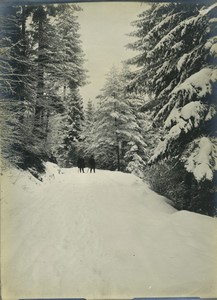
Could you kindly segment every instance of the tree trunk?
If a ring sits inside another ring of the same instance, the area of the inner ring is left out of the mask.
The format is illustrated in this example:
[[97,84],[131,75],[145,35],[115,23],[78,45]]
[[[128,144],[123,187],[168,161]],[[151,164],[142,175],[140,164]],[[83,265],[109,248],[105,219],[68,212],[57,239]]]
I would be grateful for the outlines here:
[[43,56],[42,52],[43,48],[43,22],[41,18],[39,18],[38,37],[39,35],[38,52],[39,52],[38,57],[38,61],[37,80],[38,80],[37,87],[37,95],[35,107],[35,117],[34,128],[36,132],[41,136],[38,137],[42,137],[40,133],[44,132],[43,131],[44,126],[43,122],[44,110],[43,102],[44,84],[44,73]]
[[[118,133],[117,130],[118,132],[117,118],[115,118],[115,128],[116,140],[116,144],[117,160],[117,166],[119,172],[120,170],[120,156],[119,141]],[[116,113],[116,104],[114,101],[114,110]]]

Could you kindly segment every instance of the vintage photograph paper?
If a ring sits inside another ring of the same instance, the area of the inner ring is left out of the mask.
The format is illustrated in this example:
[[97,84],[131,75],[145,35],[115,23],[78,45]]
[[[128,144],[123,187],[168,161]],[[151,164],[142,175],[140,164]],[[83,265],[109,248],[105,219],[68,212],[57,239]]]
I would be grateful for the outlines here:
[[1,163],[1,295],[3,300],[58,298],[115,299],[132,299],[136,297],[190,297],[217,298],[217,216],[216,179],[217,143],[216,135],[217,113],[216,101],[217,89],[217,4],[202,4],[182,2],[95,2],[35,4],[19,2],[12,4],[0,3],[0,119]]

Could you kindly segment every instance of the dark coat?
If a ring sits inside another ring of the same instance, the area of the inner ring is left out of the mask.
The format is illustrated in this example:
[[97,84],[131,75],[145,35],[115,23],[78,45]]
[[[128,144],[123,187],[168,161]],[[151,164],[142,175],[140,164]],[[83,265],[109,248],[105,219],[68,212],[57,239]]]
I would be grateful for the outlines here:
[[85,163],[84,158],[80,157],[79,157],[77,163],[78,168],[84,168],[85,167]]
[[89,160],[89,164],[90,168],[95,168],[95,160],[92,156]]

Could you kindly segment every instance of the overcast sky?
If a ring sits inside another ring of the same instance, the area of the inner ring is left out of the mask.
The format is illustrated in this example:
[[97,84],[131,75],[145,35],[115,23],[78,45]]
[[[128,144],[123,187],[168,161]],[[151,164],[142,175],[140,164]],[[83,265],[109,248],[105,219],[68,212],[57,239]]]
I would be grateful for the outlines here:
[[80,89],[85,104],[90,99],[94,101],[94,99],[99,93],[104,84],[105,76],[113,65],[119,67],[122,61],[135,55],[135,52],[125,48],[126,44],[133,40],[125,34],[132,32],[133,28],[130,23],[137,19],[138,14],[145,10],[148,6],[148,4],[136,2],[93,2],[89,3],[79,3],[79,5],[84,10],[78,13],[78,20],[81,26],[80,33],[86,60],[85,67],[89,72],[89,80],[91,83]]

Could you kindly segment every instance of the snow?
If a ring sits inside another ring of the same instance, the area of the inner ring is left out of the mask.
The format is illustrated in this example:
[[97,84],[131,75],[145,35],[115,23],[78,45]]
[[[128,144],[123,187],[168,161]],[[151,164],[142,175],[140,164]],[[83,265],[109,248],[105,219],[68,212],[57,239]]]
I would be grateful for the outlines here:
[[175,13],[177,14],[168,15],[170,16],[165,16],[165,17],[162,21],[149,31],[143,39],[142,42],[144,46],[145,41],[146,42],[150,43],[148,42],[151,40],[152,40],[156,32],[158,33],[162,28],[165,28],[169,26],[170,22],[173,22],[179,15],[179,13]]
[[217,22],[217,18],[211,18],[210,20],[209,18],[209,23],[216,23]]
[[114,118],[119,119],[120,118],[120,114],[117,112],[111,112],[110,115],[113,119]]
[[177,67],[177,68],[179,72],[182,68],[182,67],[186,60],[188,56],[188,54],[184,53],[186,54],[182,55],[182,57],[178,60]]
[[[195,103],[197,98],[202,98],[206,96],[207,94],[211,94],[212,90],[212,87],[213,83],[217,81],[217,71],[216,69],[208,68],[204,68],[199,71],[195,73],[188,78],[183,82],[175,87],[170,93],[169,96],[171,97],[169,101],[162,107],[156,116],[155,115],[154,121],[161,117],[167,110],[172,109],[176,106],[177,107],[181,102],[183,106],[183,100],[184,98],[187,103],[187,100],[190,101],[194,100]],[[166,123],[170,122],[169,119]],[[174,111],[171,112],[174,113]]]
[[171,48],[172,49],[177,50],[181,50],[184,44],[184,43],[182,40],[174,44]]
[[183,159],[184,162],[185,160],[185,167],[187,171],[193,173],[195,178],[198,182],[205,179],[210,180],[214,179],[213,178],[213,174],[215,167],[216,169],[215,163],[216,165],[216,155],[215,148],[212,142],[209,138],[205,137],[203,137],[194,142],[196,145],[195,149],[187,159]]
[[[198,16],[194,17],[190,17],[189,19],[182,21],[176,26],[171,30],[170,30],[168,34],[164,35],[160,41],[156,44],[154,48],[147,53],[147,57],[149,58],[153,57],[153,56],[157,51],[161,50],[166,46],[170,45],[171,46],[175,36],[179,35],[183,36],[185,33],[189,25],[190,26],[195,25],[201,17],[199,14]],[[181,45],[176,45],[179,46]]]
[[170,66],[170,62],[169,61],[165,61],[162,65],[156,72],[156,73],[158,76],[164,72],[166,71],[164,70],[167,70]]
[[[169,131],[166,135],[164,141],[160,142],[155,150],[153,155],[150,160],[150,162],[154,161],[156,158],[165,153],[170,142],[179,138],[182,132],[188,133],[192,128],[196,128],[200,126],[201,122],[210,120],[216,113],[216,109],[213,104],[209,107],[205,104],[199,101],[193,101],[188,103],[182,107],[178,108],[175,106],[171,111],[165,122],[164,127],[165,129],[169,129]],[[203,165],[202,160],[197,161],[198,157],[195,153],[191,154],[188,159],[183,159],[188,162],[186,164],[186,169],[194,174],[196,179],[199,181],[205,178],[212,181],[213,175],[213,168],[209,166],[210,162],[208,164],[206,159]],[[204,151],[203,142],[205,138],[200,142],[198,147]],[[196,163],[197,167],[193,171],[193,167]],[[196,154],[198,150],[197,148]]]
[[174,107],[171,111],[171,112],[167,118],[165,122],[164,127],[167,128],[171,127],[171,126],[173,122],[178,123],[178,122],[180,119],[180,112],[181,108],[178,108]]
[[167,149],[168,143],[168,142],[165,138],[165,140],[159,142],[157,146],[154,150],[154,154],[151,157],[149,161],[149,163],[151,163],[155,161],[160,155],[165,153]]
[[[168,128],[172,127],[166,137],[169,141],[170,138],[174,139],[178,138],[183,129],[186,133],[194,127],[198,127],[203,119],[208,120],[215,114],[215,110],[214,107],[207,108],[209,107],[199,101],[193,101],[180,108],[178,108],[174,107],[165,122],[164,128]],[[173,127],[172,124],[176,124]]]
[[205,44],[204,47],[205,49],[209,49],[212,56],[213,55],[215,58],[216,50],[217,40],[217,36],[212,36],[214,37],[209,38]]
[[[96,174],[85,173],[80,175],[76,168],[62,169],[53,164],[47,163],[47,171],[42,182],[38,181],[27,172],[12,170],[6,172],[2,178],[2,204],[1,208],[2,252],[2,292],[3,300],[9,299],[13,300],[23,298],[52,298],[83,297],[90,299],[109,299],[160,296],[180,296],[215,297],[217,293],[216,263],[216,246],[217,219],[185,211],[178,212],[168,204],[168,200],[149,189],[148,185],[134,175],[101,170],[96,170]],[[202,153],[209,152],[207,147]]]
[[200,15],[204,16],[208,14],[210,12],[216,8],[217,8],[217,4],[216,3],[212,5],[207,8],[204,9],[203,7],[200,11]]
[[215,57],[217,57],[217,44],[213,44],[210,49],[211,56],[212,55]]
[[205,118],[205,121],[209,121],[210,120],[215,116],[216,112],[216,108],[214,104],[212,104],[211,106],[210,104],[209,110]]
[[174,125],[170,130],[168,134],[166,136],[167,143],[170,139],[172,139],[176,140],[175,139],[179,138],[180,135],[183,130],[186,132],[188,132],[191,128],[191,124],[189,120],[188,124],[185,120],[181,119],[180,119],[178,124]]
[[[202,18],[211,12],[216,8],[216,4],[214,4],[204,9],[204,8],[200,10],[199,14],[196,16],[192,16],[180,22],[172,29],[166,34],[162,37],[160,41],[156,44],[154,48],[147,52],[147,58],[154,58],[154,56],[157,52],[158,51],[163,49],[168,46],[172,49],[179,50],[183,47],[182,46],[183,41],[180,41],[174,45],[173,46],[174,38],[177,37],[183,37],[186,33],[189,30],[199,22],[200,22]],[[157,31],[163,26],[169,22],[172,18],[176,16],[176,13],[175,15],[169,16],[168,16],[150,31],[144,39],[146,41],[151,38],[154,32]],[[213,47],[212,52],[215,53],[216,49],[217,48]]]
[[205,111],[207,110],[207,109],[206,105],[203,104],[199,101],[195,101],[187,104],[181,109],[181,113],[180,116],[186,120],[187,120],[193,117],[194,119],[194,125],[196,128],[199,124],[200,120],[200,114]]
[[171,94],[177,94],[178,92],[182,92],[187,91],[190,96],[196,94],[201,98],[207,95],[207,94],[211,94],[212,88],[211,84],[216,81],[217,81],[217,70],[210,68],[204,68],[192,75],[188,78],[182,83],[174,88]]

